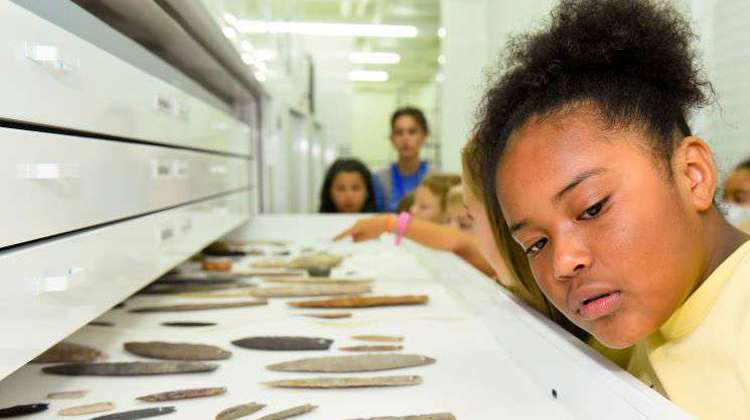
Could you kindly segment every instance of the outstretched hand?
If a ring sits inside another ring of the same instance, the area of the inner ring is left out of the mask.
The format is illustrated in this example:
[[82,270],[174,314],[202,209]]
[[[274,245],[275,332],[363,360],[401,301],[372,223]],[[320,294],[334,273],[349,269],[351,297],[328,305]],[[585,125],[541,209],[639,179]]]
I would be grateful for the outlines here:
[[354,242],[364,241],[378,238],[382,234],[388,231],[388,226],[392,226],[394,215],[382,215],[364,219],[358,220],[354,225],[337,235],[334,239],[338,241],[347,237],[351,237]]

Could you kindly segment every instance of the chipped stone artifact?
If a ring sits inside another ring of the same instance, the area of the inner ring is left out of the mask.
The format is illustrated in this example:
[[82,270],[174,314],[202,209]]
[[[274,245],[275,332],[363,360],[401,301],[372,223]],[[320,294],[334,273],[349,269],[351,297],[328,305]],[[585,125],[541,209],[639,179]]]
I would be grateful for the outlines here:
[[157,341],[151,342],[128,342],[124,344],[124,349],[128,352],[143,357],[166,360],[202,361],[209,360],[221,360],[228,359],[232,353],[212,345],[184,343],[173,343]]
[[403,342],[403,337],[394,336],[372,335],[358,335],[356,336],[352,336],[352,340],[353,339],[361,341],[374,342]]
[[135,399],[146,402],[160,402],[180,400],[209,397],[221,395],[225,394],[227,389],[224,387],[212,387],[210,388],[184,389],[146,395],[138,397]]
[[37,404],[18,405],[10,407],[0,409],[0,418],[7,418],[19,416],[23,416],[38,413],[44,411],[48,409],[48,404],[42,403],[35,403]]
[[137,376],[190,373],[207,372],[213,371],[217,369],[219,365],[194,362],[120,362],[118,363],[77,363],[49,366],[42,369],[43,373],[72,376]]
[[360,377],[316,378],[294,379],[271,381],[263,384],[274,387],[289,388],[310,388],[327,389],[350,388],[383,387],[414,386],[422,383],[422,378],[419,376],[386,376],[382,377]]
[[357,296],[331,299],[289,302],[289,306],[305,308],[365,308],[385,306],[416,305],[426,304],[429,299],[427,295],[406,295],[402,296]]
[[101,403],[97,403],[74,407],[66,408],[59,411],[58,414],[62,416],[75,416],[87,414],[91,414],[104,412],[113,410],[116,406],[110,402],[103,402]]
[[356,284],[352,285],[313,285],[295,286],[260,288],[252,290],[250,294],[255,297],[260,298],[301,297],[310,297],[340,295],[353,295],[365,293],[369,293],[373,290],[367,285]]
[[366,345],[362,346],[356,346],[340,347],[339,350],[353,352],[378,352],[399,351],[403,349],[403,346],[397,345]]
[[249,337],[233,341],[232,344],[244,348],[258,350],[283,351],[297,351],[320,350],[328,350],[333,342],[333,340],[325,338],[315,337],[287,336],[257,336],[255,337]]
[[316,409],[318,407],[308,404],[306,405],[300,406],[292,408],[275,413],[264,416],[257,420],[282,420],[297,416],[308,413]]
[[123,412],[100,416],[90,419],[93,420],[132,420],[148,418],[169,414],[176,412],[176,407],[158,407],[156,408],[142,409]]
[[253,414],[259,411],[265,407],[265,404],[249,403],[247,404],[243,404],[231,407],[220,412],[215,418],[215,420],[233,420]]
[[201,327],[216,326],[217,324],[213,322],[209,322],[187,321],[174,321],[170,322],[164,322],[160,324],[164,326],[175,327]]
[[435,363],[435,359],[430,358],[422,355],[408,354],[369,354],[367,355],[341,356],[332,356],[304,359],[274,364],[267,366],[268,370],[291,372],[311,372],[334,373],[378,371],[423,366]]
[[40,364],[49,363],[91,362],[98,360],[107,358],[106,354],[98,350],[91,347],[68,342],[60,342],[49,349],[31,361],[30,363]]

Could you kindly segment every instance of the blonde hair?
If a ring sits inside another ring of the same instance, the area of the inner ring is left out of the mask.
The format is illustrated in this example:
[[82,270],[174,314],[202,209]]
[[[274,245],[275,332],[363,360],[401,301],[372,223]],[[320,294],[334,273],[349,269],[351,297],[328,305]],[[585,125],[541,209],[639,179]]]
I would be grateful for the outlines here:
[[513,293],[566,330],[581,339],[586,340],[590,335],[578,327],[556,308],[552,304],[544,295],[539,288],[529,266],[525,252],[513,239],[501,211],[497,198],[487,194],[482,187],[482,179],[478,163],[481,156],[475,140],[471,137],[462,151],[462,160],[464,176],[464,183],[467,187],[469,192],[483,204],[490,225],[492,229],[495,242],[500,254],[519,287],[510,289]]
[[463,197],[463,188],[461,184],[453,186],[448,192],[446,202],[447,203],[446,208],[449,208],[453,206],[463,206],[464,202]]
[[461,175],[444,173],[439,173],[437,174],[431,174],[425,177],[421,183],[420,186],[427,188],[438,197],[442,211],[445,212],[447,208],[448,194],[451,188],[461,184]]

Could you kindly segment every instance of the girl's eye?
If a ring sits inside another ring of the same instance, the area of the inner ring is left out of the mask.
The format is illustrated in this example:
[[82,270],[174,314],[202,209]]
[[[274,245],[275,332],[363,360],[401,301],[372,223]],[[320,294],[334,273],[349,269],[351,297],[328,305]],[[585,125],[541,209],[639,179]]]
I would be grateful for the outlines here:
[[537,241],[525,250],[525,252],[528,256],[532,256],[538,254],[543,249],[547,242],[547,238],[543,238]]
[[592,219],[598,216],[601,212],[608,199],[607,197],[599,202],[590,207],[586,209],[580,217],[580,219],[584,220],[588,219]]

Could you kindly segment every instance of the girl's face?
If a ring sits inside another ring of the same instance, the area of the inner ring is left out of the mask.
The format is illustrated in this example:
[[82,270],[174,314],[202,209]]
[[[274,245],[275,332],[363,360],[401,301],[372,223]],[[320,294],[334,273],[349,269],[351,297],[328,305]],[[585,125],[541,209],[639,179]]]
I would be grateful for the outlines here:
[[733,172],[725,182],[724,193],[724,201],[745,207],[750,207],[750,169],[740,169]]
[[[505,262],[499,251],[490,222],[487,216],[486,208],[481,201],[473,193],[471,187],[464,182],[463,191],[463,198],[468,217],[471,221],[471,233],[475,236],[481,254],[494,270],[500,282],[507,286],[512,286],[510,280],[512,277]],[[469,179],[468,175],[464,175],[462,179]]]
[[437,223],[443,223],[445,218],[441,207],[440,198],[428,188],[423,186],[418,186],[415,192],[415,199],[410,211],[415,218]]
[[473,224],[466,206],[462,203],[449,204],[447,210],[447,225],[448,225],[456,229],[471,233],[473,230]]
[[[715,184],[709,185],[714,179],[695,167],[684,141],[676,151],[671,164],[673,175],[671,180],[650,150],[644,134],[636,130],[604,129],[592,112],[580,109],[542,120],[532,118],[512,136],[498,166],[498,196],[504,217],[514,238],[525,250],[536,281],[549,300],[570,319],[606,345],[615,348],[625,348],[643,339],[662,325],[702,280],[708,261],[700,213],[710,210]],[[707,157],[713,164],[706,146]]]
[[359,172],[354,171],[352,172],[340,172],[336,174],[331,185],[331,189],[330,193],[333,201],[338,211],[342,213],[359,213],[363,208],[367,198],[367,188],[364,180],[362,176]]
[[409,115],[403,115],[396,119],[393,125],[391,139],[393,145],[396,149],[400,158],[405,159],[412,159],[419,158],[420,150],[426,139],[427,135],[419,124],[416,119]]

